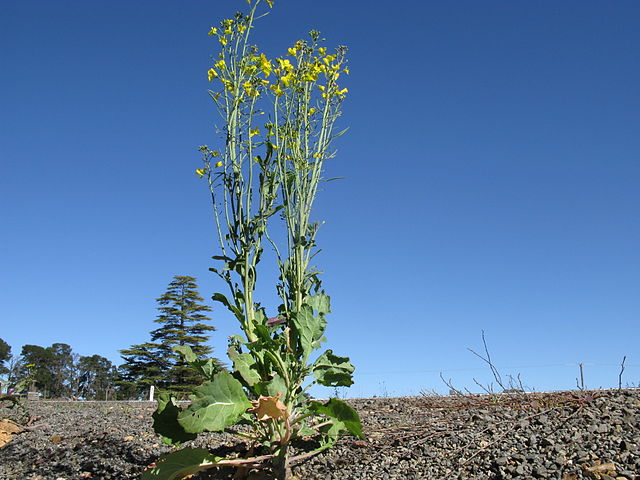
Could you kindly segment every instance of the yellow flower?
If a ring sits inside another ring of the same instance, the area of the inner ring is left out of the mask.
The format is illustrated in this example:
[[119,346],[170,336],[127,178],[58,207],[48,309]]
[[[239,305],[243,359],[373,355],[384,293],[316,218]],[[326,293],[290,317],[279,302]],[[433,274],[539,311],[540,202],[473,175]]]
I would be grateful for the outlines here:
[[317,80],[317,74],[315,74],[312,72],[305,72],[303,75],[303,80],[308,82],[312,82],[316,80]]
[[219,69],[225,69],[227,68],[226,63],[224,59],[222,59],[220,60],[214,64],[215,67]]
[[247,95],[251,97],[255,97],[259,96],[259,92],[255,89],[250,81],[246,81],[243,85],[243,87]]
[[325,65],[329,66],[330,62],[334,61],[336,58],[336,56],[334,55],[328,55],[324,58],[323,59],[323,63],[324,61]]
[[323,92],[324,92],[326,87],[322,85],[318,85],[318,89]]
[[324,47],[320,47],[318,50],[319,54],[323,56],[326,54],[326,48]]
[[272,8],[274,4],[274,1],[272,0],[266,0],[266,1],[270,8]]
[[275,85],[271,85],[270,88],[274,93],[277,97],[279,97],[283,95],[284,93],[279,84],[273,84]]
[[208,36],[212,36],[217,34],[217,28],[213,27],[211,27],[210,32],[209,30]]
[[297,50],[294,46],[294,48],[288,48],[288,54],[292,56],[295,56],[297,52]]
[[212,68],[208,70],[208,80],[210,83],[213,79],[218,77],[218,75],[216,71]]
[[338,93],[338,94],[342,96],[344,96],[347,92],[348,94],[348,89],[346,88],[343,89],[336,92]]
[[279,64],[281,69],[289,72],[293,71],[294,67],[288,59],[282,59],[278,58],[275,60],[277,60]]
[[238,32],[242,34],[246,29],[247,28],[246,25],[238,24],[237,27]]
[[214,157],[218,157],[220,156],[220,152],[218,151],[210,151],[211,155]]
[[252,137],[259,134],[260,132],[259,128],[249,129],[249,137]]
[[232,32],[232,30],[230,26],[225,28],[224,33],[226,35],[230,35]]
[[287,74],[287,75],[280,78],[280,80],[285,87],[288,87],[291,82],[293,79],[293,75],[290,73]]
[[196,169],[195,172],[201,179],[206,173],[206,169]]
[[216,168],[218,168],[222,166],[223,164],[223,162],[222,161],[218,161],[215,165]]
[[308,114],[309,115],[313,115],[316,111],[316,109],[312,107],[312,108],[309,109]]
[[272,70],[272,66],[271,63],[266,57],[264,53],[259,56],[260,67],[265,76],[269,76]]
[[220,36],[219,38],[219,42],[220,42],[222,46],[226,46],[227,42],[227,38],[223,36]]
[[345,74],[349,75],[350,71],[349,68],[344,68],[343,71]]

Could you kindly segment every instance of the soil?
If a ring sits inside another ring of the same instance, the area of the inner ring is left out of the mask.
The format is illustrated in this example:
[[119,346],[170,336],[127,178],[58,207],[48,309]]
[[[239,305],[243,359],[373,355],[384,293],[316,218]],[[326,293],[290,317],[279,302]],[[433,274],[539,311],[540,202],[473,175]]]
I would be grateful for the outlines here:
[[[510,478],[640,480],[640,390],[629,390],[464,396],[438,396],[347,400],[359,413],[365,428],[366,441],[346,436],[334,447],[292,468],[295,478],[307,480],[381,479],[506,479]],[[0,448],[0,480],[139,479],[145,467],[172,448],[161,443],[151,426],[155,404],[148,402],[62,402],[35,401],[24,404],[28,412],[0,407],[0,437],[10,441]],[[248,446],[225,434],[205,434],[186,445],[210,448],[218,454],[243,453]],[[199,479],[230,478],[235,471],[228,468],[199,475]]]

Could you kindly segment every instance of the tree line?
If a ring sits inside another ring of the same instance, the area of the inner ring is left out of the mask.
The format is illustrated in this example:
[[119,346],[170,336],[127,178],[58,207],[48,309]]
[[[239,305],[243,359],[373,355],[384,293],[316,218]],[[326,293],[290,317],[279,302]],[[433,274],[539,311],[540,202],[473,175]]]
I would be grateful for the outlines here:
[[[25,393],[29,391],[36,391],[45,398],[79,398],[92,400],[145,398],[151,385],[160,390],[186,395],[204,380],[173,351],[174,346],[187,345],[200,357],[212,356],[213,348],[205,344],[209,339],[209,333],[215,331],[207,314],[212,309],[204,304],[194,277],[186,276],[175,276],[164,294],[158,298],[158,315],[154,322],[160,325],[150,332],[150,338],[147,342],[133,345],[120,351],[124,363],[116,367],[109,359],[99,355],[82,356],[73,352],[72,347],[64,343],[54,343],[50,346],[23,345],[19,355],[12,355],[10,345],[0,338],[0,393]],[[219,369],[225,368],[221,362],[214,358]]]

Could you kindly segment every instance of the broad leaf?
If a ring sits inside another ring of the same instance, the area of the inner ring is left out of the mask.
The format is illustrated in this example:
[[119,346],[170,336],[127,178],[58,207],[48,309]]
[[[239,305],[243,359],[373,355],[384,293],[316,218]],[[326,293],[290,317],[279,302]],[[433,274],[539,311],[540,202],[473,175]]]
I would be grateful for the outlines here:
[[147,469],[142,476],[142,480],[178,480],[190,475],[203,471],[215,466],[222,458],[211,455],[208,450],[199,448],[185,448],[185,449],[162,455],[158,460],[153,467]]
[[220,366],[214,358],[207,358],[206,360],[198,359],[192,364],[193,368],[194,368],[206,377],[207,379],[212,380],[216,373],[217,373],[221,370]]
[[228,355],[233,364],[234,369],[242,378],[248,386],[253,386],[261,380],[261,377],[255,367],[256,366],[254,357],[249,353],[240,353],[231,346],[228,350]]
[[268,396],[277,396],[280,392],[280,394],[285,395],[287,391],[286,383],[282,377],[278,374],[274,374],[272,379],[267,382],[261,382],[257,384],[255,390],[259,395]]
[[172,348],[173,351],[181,355],[184,360],[195,370],[209,380],[212,380],[213,376],[221,369],[215,359],[211,358],[203,359],[198,358],[190,347],[186,345],[179,345]]
[[317,293],[314,295],[309,295],[304,298],[304,303],[310,306],[321,315],[325,315],[331,313],[330,304],[330,297],[323,293]]
[[320,439],[321,446],[320,449],[325,449],[333,446],[338,439],[341,431],[346,430],[345,426],[342,422],[336,421],[337,422],[320,427],[321,438]]
[[198,387],[192,396],[192,404],[178,415],[178,421],[185,431],[192,433],[199,433],[205,431],[222,431],[226,428],[236,423],[239,418],[251,405],[244,392],[241,383],[228,372],[224,371],[215,375],[212,381],[207,382]]
[[309,305],[303,304],[299,311],[292,315],[291,319],[300,339],[300,345],[305,361],[312,351],[320,346],[320,341],[326,327],[326,320],[321,316],[313,316],[313,308]]
[[189,345],[178,345],[178,346],[174,346],[172,350],[177,353],[180,354],[185,361],[190,364],[196,360],[197,360],[197,357]]
[[196,434],[185,432],[184,428],[178,423],[178,414],[182,411],[173,398],[168,393],[161,393],[158,398],[158,406],[152,417],[154,421],[153,426],[154,431],[163,437],[163,443],[171,445],[182,443],[196,438]]
[[362,431],[362,426],[357,412],[346,403],[338,399],[333,398],[324,404],[316,401],[311,402],[310,409],[316,413],[326,415],[327,417],[343,424],[345,429],[349,431],[352,434],[360,438],[364,438]]
[[312,367],[313,375],[318,379],[318,383],[322,385],[335,387],[340,386],[349,386],[353,384],[352,374],[355,368],[350,362],[348,357],[341,357],[333,354],[332,350],[326,350],[315,362]]

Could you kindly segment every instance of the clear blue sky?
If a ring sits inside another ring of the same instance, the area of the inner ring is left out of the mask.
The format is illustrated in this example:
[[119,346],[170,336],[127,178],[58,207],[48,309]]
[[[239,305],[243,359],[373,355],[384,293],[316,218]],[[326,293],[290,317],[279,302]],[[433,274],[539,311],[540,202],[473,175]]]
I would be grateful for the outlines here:
[[[351,130],[338,141],[338,156],[328,167],[327,175],[346,178],[325,185],[314,215],[325,222],[318,239],[323,251],[317,258],[334,305],[327,333],[329,347],[351,358],[357,368],[352,396],[417,394],[421,388],[446,391],[437,372],[477,391],[472,378],[488,383],[490,372],[466,348],[482,349],[481,332],[484,328],[495,363],[506,374],[521,373],[525,384],[538,390],[573,388],[581,361],[589,387],[617,386],[618,364],[627,355],[624,382],[640,383],[640,26],[640,3],[633,1],[497,2],[278,0],[271,14],[257,24],[255,41],[274,56],[315,27],[333,44],[348,44],[351,72],[342,123]],[[240,0],[33,1],[3,3],[0,28],[0,334],[18,354],[23,344],[69,343],[81,355],[100,354],[120,364],[118,350],[147,340],[156,315],[155,302],[175,274],[196,276],[204,298],[224,288],[209,271],[216,248],[208,191],[193,172],[200,164],[197,145],[215,145],[216,112],[207,94],[206,72],[217,43],[207,36],[208,28],[247,4]],[[235,322],[216,305],[212,346],[223,357],[228,336],[239,331]],[[269,303],[272,286],[263,284],[260,290]]]

